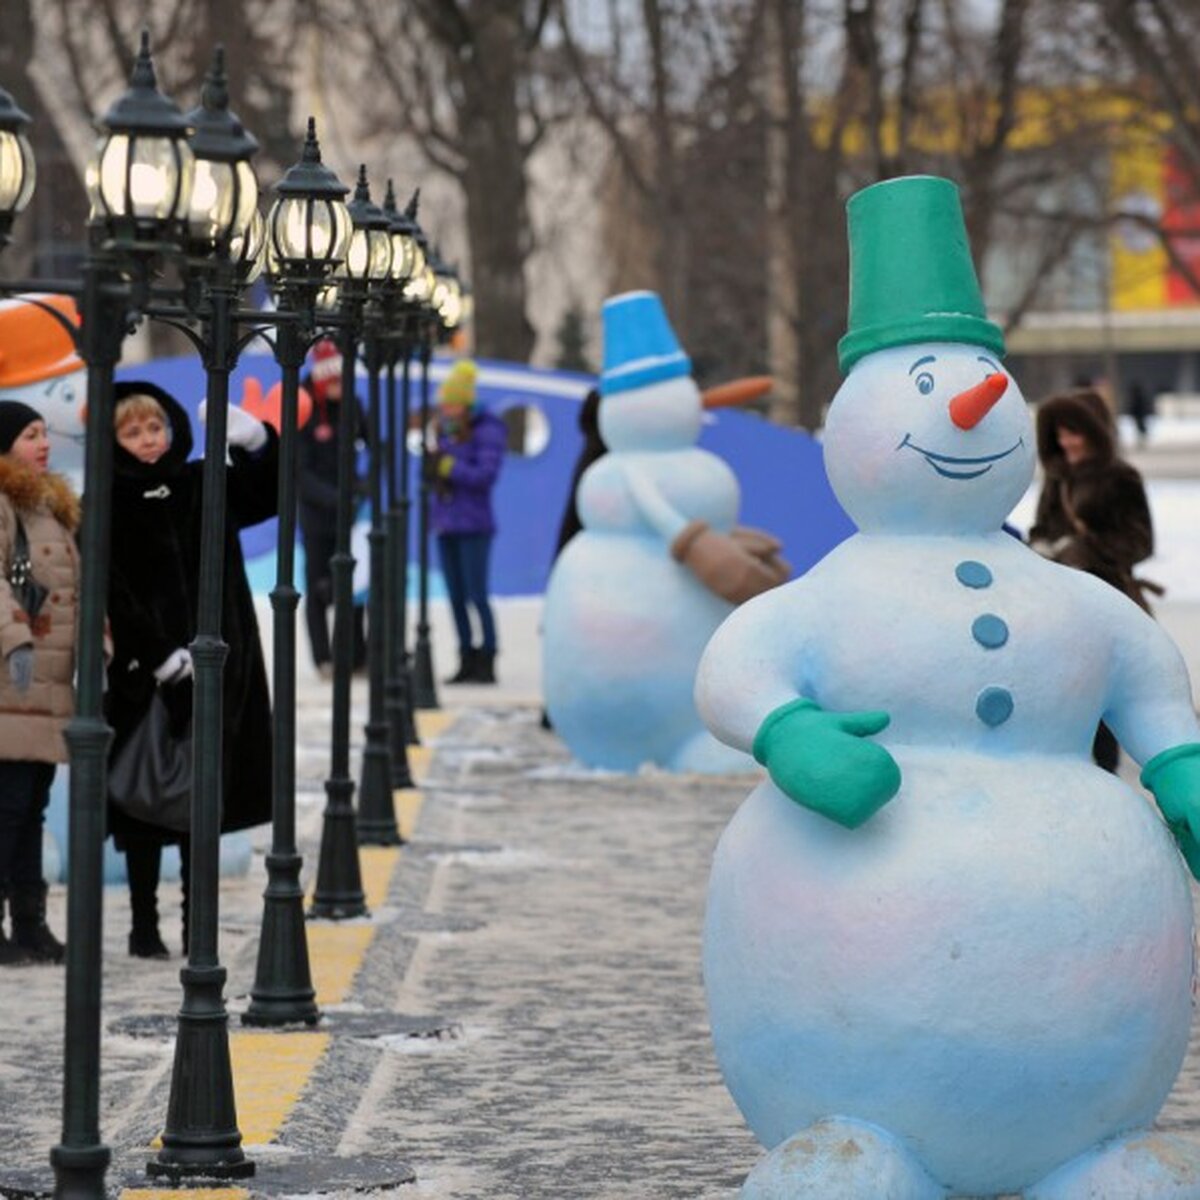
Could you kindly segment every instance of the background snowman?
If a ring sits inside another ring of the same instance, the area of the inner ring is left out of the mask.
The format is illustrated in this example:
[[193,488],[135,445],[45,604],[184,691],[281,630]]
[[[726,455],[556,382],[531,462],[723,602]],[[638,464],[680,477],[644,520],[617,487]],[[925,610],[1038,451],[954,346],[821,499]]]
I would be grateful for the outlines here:
[[[716,633],[701,662],[696,699],[708,726],[727,744],[753,752],[770,774],[737,812],[714,855],[703,960],[715,1047],[728,1087],[756,1135],[772,1151],[746,1180],[746,1199],[931,1200],[948,1194],[997,1195],[1025,1189],[1030,1198],[1200,1197],[1200,1153],[1184,1141],[1148,1131],[1184,1057],[1191,1015],[1192,913],[1189,885],[1171,833],[1196,867],[1200,748],[1185,665],[1164,632],[1125,596],[1094,578],[1042,560],[1000,527],[1034,472],[1033,432],[1023,395],[1001,365],[1003,334],[986,317],[969,254],[956,187],[945,179],[912,176],[875,185],[850,198],[851,294],[848,332],[838,346],[846,378],[829,412],[824,447],[831,485],[860,530],[803,577],[740,608]],[[1090,744],[1102,717],[1139,765],[1171,828],[1141,796],[1091,764]]]
[[[86,370],[66,329],[52,315],[21,297],[0,301],[0,398],[20,400],[37,410],[46,419],[50,441],[50,469],[69,478],[77,493],[82,491],[84,459],[84,409],[86,398]],[[31,297],[59,312],[74,325],[79,320],[74,302],[69,296],[45,294]]]
[[757,592],[788,577],[788,567],[774,556],[780,543],[755,531],[735,531],[741,493],[733,472],[720,458],[695,446],[703,422],[702,398],[657,295],[642,290],[610,298],[603,306],[604,356],[599,413],[600,433],[609,451],[583,474],[576,499],[582,528],[556,561],[544,598],[544,700],[554,727],[577,758],[587,765],[629,771],[647,763],[684,771],[745,770],[753,766],[745,755],[720,745],[701,725],[693,700],[695,670],[705,644],[745,590]]

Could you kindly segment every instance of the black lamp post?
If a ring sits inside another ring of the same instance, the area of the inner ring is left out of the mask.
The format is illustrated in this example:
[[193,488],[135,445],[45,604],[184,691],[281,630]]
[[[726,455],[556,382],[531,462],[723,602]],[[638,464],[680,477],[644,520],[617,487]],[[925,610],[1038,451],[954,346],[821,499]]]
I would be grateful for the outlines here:
[[[340,920],[367,914],[357,847],[356,817],[352,801],[354,786],[349,764],[350,701],[353,648],[353,561],[350,545],[355,489],[355,440],[360,416],[355,384],[355,359],[366,307],[390,275],[392,251],[388,218],[371,201],[364,166],[352,201],[347,207],[354,225],[343,274],[339,276],[338,322],[341,328],[342,394],[339,427],[338,497],[335,551],[330,563],[334,589],[333,684],[331,771],[326,783],[327,798],[319,857],[317,882],[309,915]],[[388,764],[377,757],[372,769],[387,778]],[[372,407],[378,409],[377,385]]]
[[[149,298],[151,276],[161,255],[178,250],[190,197],[192,159],[186,141],[190,126],[177,107],[157,90],[145,32],[128,88],[99,123],[102,138],[97,160],[87,169],[92,211],[89,221],[89,246],[79,287],[57,281],[23,281],[4,286],[6,292],[56,290],[78,295],[82,321],[78,330],[52,307],[30,299],[65,326],[87,366],[86,494],[80,540],[80,597],[77,636],[78,687],[75,713],[65,733],[70,761],[70,814],[62,1141],[51,1152],[56,1197],[102,1200],[110,1154],[99,1135],[100,1017],[104,839],[108,749],[112,733],[103,716],[103,642],[110,542],[113,374],[125,334]],[[14,215],[27,205],[34,187],[36,165],[22,130],[29,120],[6,92],[0,92],[0,247],[7,243]]]
[[170,322],[188,333],[200,352],[206,371],[207,406],[196,636],[189,649],[194,663],[193,784],[190,820],[190,911],[188,961],[180,973],[183,989],[168,1110],[160,1152],[146,1167],[152,1177],[238,1178],[254,1174],[254,1164],[241,1149],[229,1054],[227,1013],[223,994],[226,972],[218,957],[219,846],[223,788],[223,669],[228,647],[222,639],[226,521],[226,438],[229,376],[238,358],[235,305],[243,282],[238,263],[231,254],[231,240],[250,234],[258,188],[248,162],[259,147],[229,110],[222,50],[218,50],[203,89],[202,105],[188,117],[196,132],[191,143],[197,162],[195,178],[201,189],[188,209],[187,227],[195,257],[188,260],[184,288],[200,287],[192,309],[201,319],[199,336],[174,320]]
[[[406,746],[420,743],[414,718],[412,674],[407,645],[407,612],[410,512],[410,458],[407,441],[411,412],[410,372],[413,343],[415,305],[408,295],[409,283],[418,271],[424,272],[424,254],[417,242],[415,216],[419,193],[415,193],[404,213],[396,210],[389,180],[388,201],[383,207],[393,221],[393,238],[402,237],[406,250],[405,278],[395,299],[396,321],[388,347],[387,378],[389,426],[386,456],[388,474],[387,571],[391,601],[388,606],[388,655],[386,693],[392,751],[392,782],[395,789],[414,786]],[[403,365],[399,407],[396,403],[396,373],[397,357]]]
[[[268,874],[255,980],[243,1022],[255,1026],[274,1026],[294,1022],[315,1023],[320,1016],[311,979],[300,876],[302,861],[296,847],[295,814],[296,613],[300,596],[295,586],[296,466],[299,377],[313,325],[316,298],[328,275],[344,255],[348,236],[338,245],[330,244],[316,260],[308,255],[315,242],[307,224],[309,212],[345,212],[343,199],[348,190],[321,162],[311,119],[302,157],[277,186],[278,206],[295,202],[295,221],[273,210],[269,224],[279,233],[271,258],[273,283],[285,313],[292,316],[280,322],[273,349],[282,374],[277,575],[271,598],[274,620],[273,689],[273,812],[271,849],[266,859]],[[349,233],[349,216],[332,218],[332,226]]]
[[[415,237],[421,252],[422,269],[414,274],[407,293],[416,308],[416,345],[421,367],[420,424],[421,436],[420,481],[418,503],[418,612],[412,678],[413,707],[420,710],[438,709],[438,700],[434,672],[428,613],[429,558],[429,520],[430,486],[428,465],[429,445],[429,384],[428,373],[431,350],[430,318],[433,292],[436,281],[435,273],[429,262],[430,248],[425,232],[418,225]],[[415,222],[415,197],[412,216]]]
[[[411,273],[415,247],[410,224],[397,211],[390,179],[383,208],[392,248],[392,270],[377,312],[379,319],[367,322],[366,355],[369,378],[369,490],[371,507],[369,621],[369,710],[359,798],[358,833],[360,844],[397,845],[403,840],[396,822],[393,787],[412,785],[403,726],[397,740],[394,720],[389,720],[385,674],[391,647],[395,640],[395,614],[398,602],[388,567],[396,552],[385,523],[390,519],[383,506],[383,459],[391,447],[389,474],[390,499],[394,505],[395,359],[395,323],[404,321],[403,292]],[[388,371],[387,408],[392,439],[385,444],[380,385],[385,353]]]

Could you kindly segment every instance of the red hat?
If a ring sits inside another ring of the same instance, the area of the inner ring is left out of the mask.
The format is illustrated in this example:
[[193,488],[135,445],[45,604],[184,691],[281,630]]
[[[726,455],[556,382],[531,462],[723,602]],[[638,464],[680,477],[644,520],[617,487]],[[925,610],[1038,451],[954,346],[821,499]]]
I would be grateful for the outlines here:
[[342,355],[334,340],[326,338],[316,343],[311,354],[310,376],[315,392],[322,398],[329,379],[340,377],[343,364]]

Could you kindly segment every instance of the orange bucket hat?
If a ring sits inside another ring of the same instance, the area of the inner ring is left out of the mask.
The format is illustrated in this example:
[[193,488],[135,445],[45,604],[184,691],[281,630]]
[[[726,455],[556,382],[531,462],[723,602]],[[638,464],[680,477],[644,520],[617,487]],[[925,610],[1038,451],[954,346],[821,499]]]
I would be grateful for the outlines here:
[[[0,301],[0,389],[16,388],[45,379],[82,370],[85,365],[78,355],[71,337],[58,321],[43,309],[21,297]],[[80,320],[74,300],[66,295],[48,294],[35,296],[39,302],[55,309],[78,327]]]

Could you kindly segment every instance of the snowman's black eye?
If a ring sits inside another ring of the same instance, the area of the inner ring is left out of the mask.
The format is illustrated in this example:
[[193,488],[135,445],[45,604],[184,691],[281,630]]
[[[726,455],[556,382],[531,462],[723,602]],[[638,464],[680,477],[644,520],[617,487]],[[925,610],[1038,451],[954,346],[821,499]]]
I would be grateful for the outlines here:
[[929,372],[922,372],[916,376],[915,383],[919,392],[923,395],[927,395],[931,393],[935,384],[933,377]]

